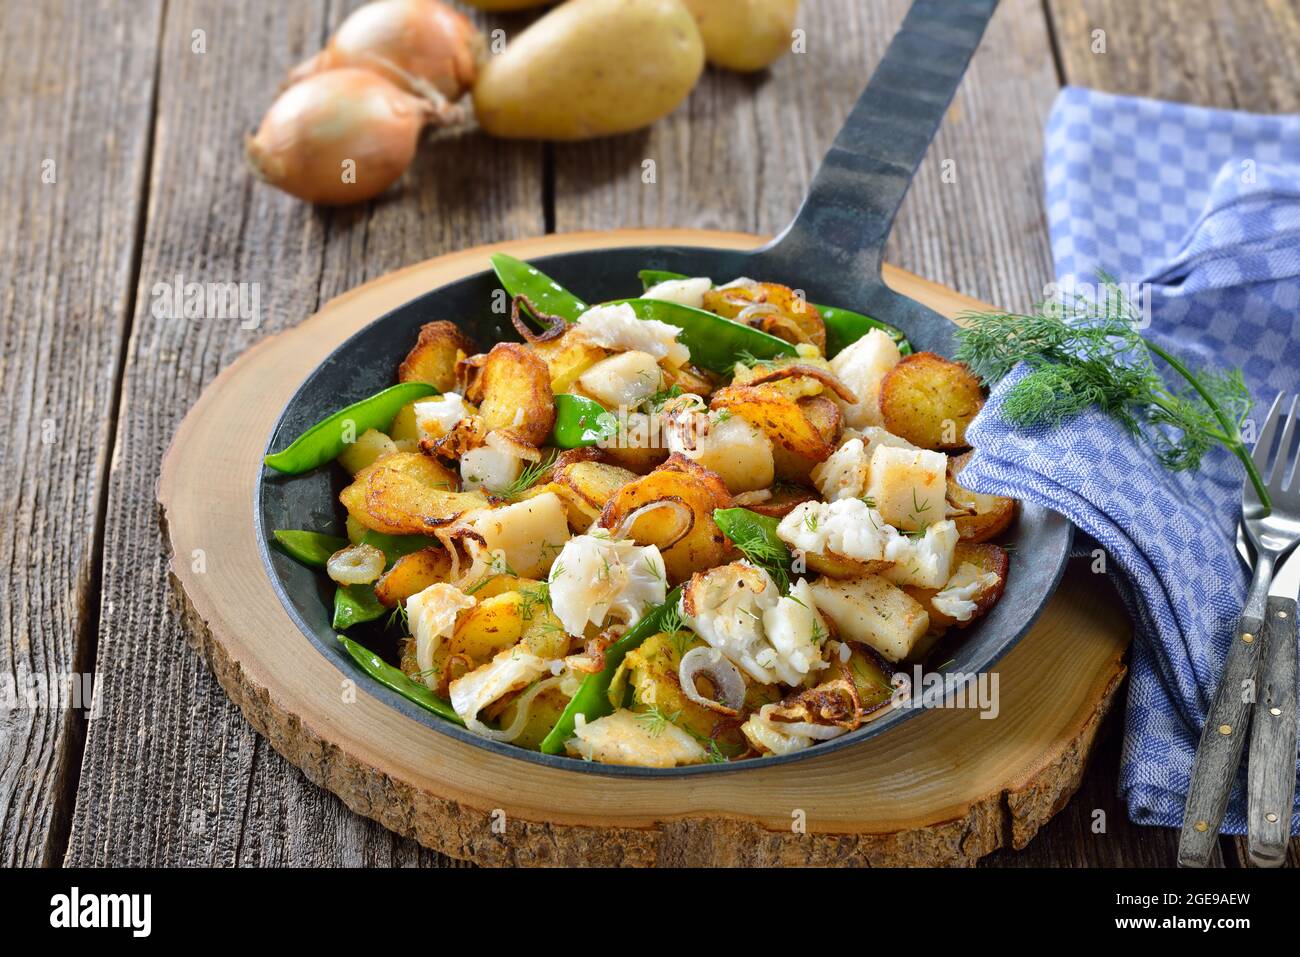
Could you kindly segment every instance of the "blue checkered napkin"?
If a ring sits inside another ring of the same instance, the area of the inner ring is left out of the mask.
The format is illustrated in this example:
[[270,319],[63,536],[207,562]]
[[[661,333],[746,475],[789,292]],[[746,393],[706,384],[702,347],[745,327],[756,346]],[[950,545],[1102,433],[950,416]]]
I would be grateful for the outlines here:
[[[1256,425],[1279,390],[1300,388],[1300,118],[1226,112],[1067,88],[1060,95],[1048,120],[1045,157],[1046,200],[1058,282],[1091,282],[1103,270],[1124,283],[1149,282],[1151,327],[1144,334],[1192,363],[1242,368],[1257,402]],[[1197,473],[1170,473],[1161,468],[1148,448],[1100,413],[1088,412],[1051,429],[1015,430],[999,414],[1000,401],[1015,374],[996,389],[969,434],[979,451],[962,478],[971,489],[1033,501],[1063,513],[1104,548],[1136,628],[1119,788],[1135,822],[1179,827],[1196,744],[1243,603],[1247,577],[1234,551],[1243,471],[1231,454],[1215,448]],[[1233,794],[1224,828],[1233,834],[1245,831],[1244,772]]]

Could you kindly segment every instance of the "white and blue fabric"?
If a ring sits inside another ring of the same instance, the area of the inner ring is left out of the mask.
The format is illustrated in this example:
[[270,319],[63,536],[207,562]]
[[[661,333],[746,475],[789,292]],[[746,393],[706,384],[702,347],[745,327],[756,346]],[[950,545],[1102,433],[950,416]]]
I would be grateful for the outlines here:
[[[1055,103],[1047,125],[1045,160],[1046,201],[1057,281],[1063,286],[1093,282],[1102,271],[1122,284],[1148,283],[1150,302],[1148,337],[1194,366],[1241,367],[1256,403],[1252,416],[1257,429],[1278,391],[1300,390],[1300,116],[1267,116],[1208,109],[1066,88]],[[1015,373],[997,387],[968,434],[978,453],[961,478],[972,490],[1013,496],[1061,512],[1104,549],[1135,626],[1119,789],[1134,822],[1180,827],[1195,748],[1244,600],[1248,576],[1234,549],[1244,470],[1227,450],[1213,449],[1197,472],[1169,473],[1158,464],[1150,448],[1100,412],[1088,411],[1055,427],[1015,428],[1001,417],[998,406]],[[1232,796],[1223,830],[1245,833],[1244,768]],[[1292,818],[1293,833],[1300,831],[1299,813]],[[1084,550],[1097,546],[1079,535]]]

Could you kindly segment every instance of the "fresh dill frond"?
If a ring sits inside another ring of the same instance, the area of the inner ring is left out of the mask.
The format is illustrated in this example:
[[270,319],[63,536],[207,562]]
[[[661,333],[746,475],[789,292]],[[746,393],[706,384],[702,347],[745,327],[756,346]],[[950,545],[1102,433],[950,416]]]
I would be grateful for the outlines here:
[[647,710],[636,713],[636,718],[644,724],[648,733],[653,737],[658,737],[665,730],[666,726],[675,722],[682,712],[679,710],[670,715],[664,714],[658,706],[652,706]]
[[769,358],[759,358],[749,351],[745,350],[739,352],[736,357],[738,362],[751,369],[755,368],[770,369],[778,367],[778,360]]
[[494,494],[495,497],[511,501],[517,500],[526,492],[539,482],[542,476],[552,468],[558,453],[553,451],[537,462],[531,463],[523,469],[518,477],[512,482]]
[[774,580],[782,594],[789,591],[791,558],[790,552],[783,542],[767,535],[762,528],[742,523],[727,526],[726,533],[747,561],[765,571]]
[[648,412],[659,412],[668,401],[684,394],[684,390],[678,385],[674,385],[665,390],[659,390],[643,401],[642,408]]
[[409,619],[409,614],[404,601],[399,601],[392,611],[389,615],[385,623],[385,628],[390,629],[400,624],[403,634],[410,634]]
[[[1139,332],[1139,317],[1113,278],[1102,275],[1104,293],[1095,304],[1080,297],[1064,302],[1040,303],[1029,315],[1001,312],[965,315],[967,325],[957,331],[957,358],[988,383],[998,382],[1023,362],[1028,371],[1005,395],[1001,412],[1014,426],[1056,425],[1093,406],[1115,419],[1131,434],[1148,443],[1163,466],[1173,471],[1196,470],[1209,449],[1222,444],[1240,460],[1266,509],[1270,499],[1240,433],[1253,404],[1241,371],[1194,370]],[[1156,367],[1156,357],[1175,371],[1186,384],[1170,388]]]
[[674,635],[683,631],[685,624],[684,618],[679,604],[675,603],[663,611],[658,624],[660,632]]
[[521,620],[531,623],[539,607],[543,610],[549,609],[550,603],[550,591],[548,582],[541,582],[536,587],[520,590],[521,601],[519,607]]

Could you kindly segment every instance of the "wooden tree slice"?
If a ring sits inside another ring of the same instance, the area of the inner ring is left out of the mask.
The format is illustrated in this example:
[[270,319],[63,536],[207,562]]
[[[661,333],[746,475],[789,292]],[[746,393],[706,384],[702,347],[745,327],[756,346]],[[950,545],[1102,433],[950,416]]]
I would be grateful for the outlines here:
[[[1090,575],[1070,572],[1034,629],[999,663],[1000,715],[990,722],[973,710],[930,711],[858,746],[787,765],[675,781],[591,777],[514,761],[455,741],[401,715],[366,693],[365,675],[344,675],[314,649],[283,610],[263,568],[253,530],[253,493],[265,440],[292,391],[337,344],[371,319],[433,287],[485,268],[489,253],[500,249],[522,258],[597,246],[667,244],[749,247],[758,239],[738,234],[656,230],[569,234],[500,244],[447,255],[378,279],[334,300],[305,322],[252,348],[213,382],[183,421],[163,462],[158,490],[182,613],[223,688],[278,751],[355,811],[453,857],[494,865],[937,865],[970,864],[1001,846],[1023,847],[1075,791],[1099,726],[1121,685],[1130,627],[1112,595]],[[896,288],[949,316],[982,304],[907,273],[890,269],[886,279]]]

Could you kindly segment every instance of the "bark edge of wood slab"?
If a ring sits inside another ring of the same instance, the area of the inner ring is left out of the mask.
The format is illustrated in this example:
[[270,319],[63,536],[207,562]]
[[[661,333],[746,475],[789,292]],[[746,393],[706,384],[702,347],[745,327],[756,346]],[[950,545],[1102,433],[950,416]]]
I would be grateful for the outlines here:
[[[1121,685],[1130,627],[1113,597],[1088,586],[1091,576],[1071,568],[1032,631],[998,663],[1001,714],[986,722],[974,710],[930,712],[852,748],[786,765],[684,780],[628,779],[580,775],[493,755],[430,730],[366,693],[365,675],[342,675],[302,634],[281,605],[261,562],[251,515],[264,441],[289,395],[325,355],[356,329],[429,288],[482,269],[494,250],[525,258],[594,247],[661,244],[754,247],[761,240],[749,235],[681,230],[629,230],[545,236],[456,252],[389,274],[334,299],[299,326],[259,343],[217,377],[182,422],[162,463],[158,501],[169,546],[178,612],[224,690],[276,750],[354,810],[441,853],[487,865],[969,865],[999,847],[1023,847],[1076,791],[1097,732]],[[900,270],[887,270],[889,284],[949,317],[982,304]]]

